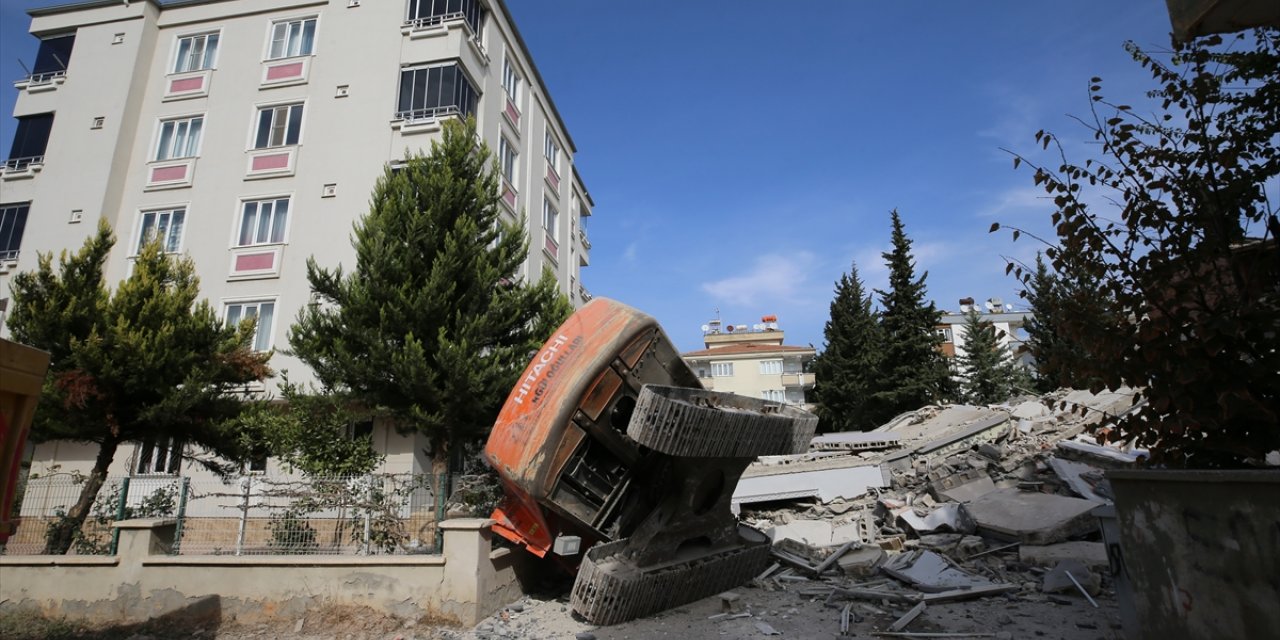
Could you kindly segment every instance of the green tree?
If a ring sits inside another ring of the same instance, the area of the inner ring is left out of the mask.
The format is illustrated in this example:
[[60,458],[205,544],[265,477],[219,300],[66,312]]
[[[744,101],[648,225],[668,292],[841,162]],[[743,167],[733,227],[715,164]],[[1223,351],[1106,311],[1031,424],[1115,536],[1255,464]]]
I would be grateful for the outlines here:
[[[16,275],[12,283],[14,310],[8,324],[16,340],[49,351],[53,359],[31,434],[37,440],[66,439],[95,443],[100,448],[77,500],[48,541],[45,553],[65,553],[86,519],[120,443],[176,440],[237,461],[244,452],[228,422],[243,408],[238,389],[272,374],[266,364],[270,354],[251,351],[252,323],[226,328],[206,300],[198,300],[199,286],[191,260],[166,256],[158,240],[148,243],[134,261],[131,275],[111,293],[104,284],[103,266],[116,239],[104,220],[94,234],[76,254],[63,253],[55,271],[51,254],[40,254],[37,270]],[[226,470],[216,460],[197,459],[217,470]]]
[[965,401],[974,404],[988,404],[1004,401],[1016,393],[1028,381],[1023,367],[1015,362],[1009,352],[1002,343],[994,324],[972,307],[965,316],[963,353],[957,357],[961,378],[961,393]]
[[1036,360],[1035,386],[1043,393],[1064,387],[1089,388],[1092,382],[1086,372],[1090,367],[1088,350],[1076,343],[1064,329],[1064,325],[1079,317],[1095,317],[1105,313],[1106,306],[1100,298],[1097,283],[1073,282],[1050,271],[1042,256],[1038,254],[1034,270],[1021,293],[1031,306],[1032,316],[1025,325],[1028,337],[1025,344]]
[[872,397],[890,416],[948,399],[954,390],[949,364],[940,349],[941,340],[935,330],[942,316],[932,302],[926,302],[926,272],[916,279],[914,258],[911,253],[911,240],[907,237],[899,213],[894,209],[891,213],[892,227],[892,250],[882,255],[889,269],[889,291],[875,291],[880,296],[882,329],[885,345],[880,387]]
[[[1150,71],[1158,87],[1147,95],[1158,103],[1139,109],[1105,99],[1099,77],[1089,87],[1092,118],[1081,119],[1098,144],[1099,156],[1080,164],[1069,161],[1054,135],[1041,131],[1035,138],[1045,149],[1055,144],[1056,156],[1043,166],[1014,153],[1015,168],[1024,163],[1035,169],[1034,180],[1053,198],[1056,239],[1045,251],[1057,276],[1079,288],[1094,285],[1099,312],[1063,316],[1060,333],[1087,351],[1086,370],[1092,390],[1134,386],[1144,401],[1102,435],[1110,440],[1131,441],[1152,451],[1152,462],[1169,466],[1220,467],[1257,465],[1280,444],[1280,251],[1275,242],[1280,229],[1276,200],[1280,160],[1280,29],[1265,29],[1238,35],[1229,47],[1217,35],[1177,46],[1167,61],[1127,44],[1136,61]],[[1116,204],[1117,217],[1092,205],[1097,200]],[[1018,270],[1025,284],[1032,275]]]
[[351,434],[354,426],[372,421],[372,415],[342,394],[305,389],[289,381],[286,375],[280,385],[280,402],[258,402],[244,412],[238,423],[244,445],[256,455],[275,457],[288,468],[312,477],[354,476],[372,472],[383,459],[373,446],[371,434]]
[[374,187],[369,212],[355,224],[353,242],[357,257],[351,274],[320,267],[313,258],[308,261],[308,279],[317,303],[302,309],[289,333],[292,351],[313,369],[321,383],[392,419],[398,430],[425,434],[439,474],[458,465],[464,447],[484,437],[528,358],[571,310],[550,272],[533,284],[521,282],[518,272],[528,253],[522,225],[502,218],[498,174],[485,144],[478,144],[474,120],[445,122],[442,138],[427,155],[410,155],[401,169],[387,170]]
[[823,351],[814,361],[815,386],[813,391],[823,431],[867,430],[877,427],[887,416],[872,402],[882,363],[882,338],[877,314],[873,311],[871,296],[865,293],[855,262],[848,273],[842,275],[835,288],[835,297],[830,305],[830,316],[824,328],[825,345]]

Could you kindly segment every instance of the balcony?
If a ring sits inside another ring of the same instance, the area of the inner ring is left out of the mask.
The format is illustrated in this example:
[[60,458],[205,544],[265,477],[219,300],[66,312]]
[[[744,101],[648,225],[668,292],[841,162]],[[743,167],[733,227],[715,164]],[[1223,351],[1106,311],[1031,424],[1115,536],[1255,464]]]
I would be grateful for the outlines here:
[[797,372],[793,373],[789,372],[781,375],[784,388],[811,388],[815,383],[815,375],[811,373]]
[[31,178],[43,168],[44,162],[44,155],[31,156],[11,158],[0,163],[0,178],[7,180],[14,180],[18,179]]
[[66,71],[64,69],[37,73],[33,73],[21,80],[15,82],[14,85],[19,91],[26,91],[29,93],[35,93],[54,90],[65,82],[66,78]]
[[441,129],[441,120],[450,117],[462,117],[462,109],[455,105],[442,106],[402,111],[397,111],[391,127],[400,131],[402,135],[437,132]]

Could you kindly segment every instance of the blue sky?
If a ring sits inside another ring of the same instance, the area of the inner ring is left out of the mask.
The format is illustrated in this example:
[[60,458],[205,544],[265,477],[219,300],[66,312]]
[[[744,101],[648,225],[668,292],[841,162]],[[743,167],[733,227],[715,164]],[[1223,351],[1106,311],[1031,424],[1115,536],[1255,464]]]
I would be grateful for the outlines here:
[[[1088,78],[1101,75],[1108,95],[1138,105],[1152,82],[1121,48],[1127,39],[1153,49],[1167,49],[1169,25],[1164,0],[1074,0],[1068,3],[1016,2],[695,1],[663,3],[637,0],[506,0],[579,150],[575,160],[597,205],[586,225],[594,249],[582,280],[593,294],[615,298],[656,316],[681,350],[702,348],[700,326],[718,313],[726,323],[753,324],[764,314],[776,314],[790,344],[821,344],[834,283],[854,260],[868,287],[884,288],[886,275],[880,253],[888,248],[890,209],[901,213],[931,296],[942,309],[955,309],[958,297],[998,297],[1019,306],[1017,282],[1004,275],[1004,255],[1030,259],[1037,247],[986,231],[994,221],[1047,232],[1050,210],[1025,167],[1016,171],[1002,147],[1037,156],[1033,136],[1042,127],[1073,141],[1066,151],[1081,162],[1092,150],[1083,129],[1068,116],[1088,114]],[[9,116],[16,94],[10,83],[24,75],[18,59],[31,66],[38,42],[27,34],[26,9],[59,1],[4,0],[0,5],[0,111]],[[0,124],[0,145],[7,154],[14,122],[6,116]]]

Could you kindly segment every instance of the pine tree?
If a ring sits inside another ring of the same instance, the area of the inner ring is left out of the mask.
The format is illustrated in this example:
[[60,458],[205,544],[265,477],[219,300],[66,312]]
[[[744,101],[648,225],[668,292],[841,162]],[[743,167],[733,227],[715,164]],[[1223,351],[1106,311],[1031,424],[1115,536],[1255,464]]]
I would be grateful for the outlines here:
[[993,323],[986,319],[975,309],[970,309],[965,318],[963,352],[957,359],[960,367],[962,396],[966,402],[973,404],[989,404],[1003,401],[1016,394],[1026,381],[1022,366],[1014,362],[1011,355],[1003,345]]
[[1064,329],[1065,323],[1078,322],[1075,318],[1091,314],[1102,317],[1106,312],[1105,298],[1096,285],[1086,282],[1075,282],[1051,272],[1041,256],[1037,255],[1035,271],[1022,295],[1029,301],[1033,315],[1025,327],[1028,335],[1027,346],[1036,360],[1036,386],[1043,392],[1063,387],[1090,388],[1090,379],[1085,373],[1089,368],[1087,349],[1074,342]]
[[522,225],[501,218],[498,174],[486,146],[477,142],[474,120],[445,122],[441,142],[433,143],[431,153],[410,155],[401,170],[387,170],[374,187],[369,213],[355,224],[353,243],[358,258],[351,274],[320,267],[313,258],[308,261],[308,279],[317,303],[301,310],[289,334],[292,351],[311,367],[324,386],[347,393],[355,400],[392,418],[398,430],[425,434],[439,474],[459,464],[463,448],[487,435],[502,403],[531,354],[567,315],[571,307],[549,272],[535,284],[521,282],[518,272],[528,253]]
[[925,302],[927,271],[917,279],[914,274],[915,266],[911,251],[911,241],[906,235],[898,212],[891,211],[892,228],[892,250],[882,255],[889,269],[889,291],[877,291],[882,308],[881,323],[885,344],[880,388],[873,397],[891,415],[948,399],[954,389],[949,365],[940,350],[940,339],[935,330],[941,315],[932,302]]
[[836,284],[835,297],[830,305],[830,317],[824,328],[825,344],[823,352],[814,361],[815,386],[813,391],[823,431],[847,431],[873,429],[886,418],[873,401],[882,361],[882,339],[877,315],[872,309],[871,296],[866,294],[855,264]]
[[[76,254],[63,253],[56,271],[50,254],[40,254],[37,270],[16,275],[12,284],[14,311],[8,323],[15,340],[51,352],[52,361],[31,434],[35,440],[67,439],[98,444],[98,454],[76,502],[50,533],[45,553],[65,554],[81,528],[121,443],[176,440],[233,460],[241,460],[244,450],[229,423],[244,407],[237,392],[246,384],[270,376],[267,353],[254,353],[250,347],[254,330],[251,321],[239,327],[225,327],[206,300],[197,301],[200,287],[191,260],[166,256],[158,239],[148,243],[134,261],[131,275],[111,293],[104,283],[103,266],[116,239],[105,221]],[[208,459],[195,460],[224,472],[229,467]]]

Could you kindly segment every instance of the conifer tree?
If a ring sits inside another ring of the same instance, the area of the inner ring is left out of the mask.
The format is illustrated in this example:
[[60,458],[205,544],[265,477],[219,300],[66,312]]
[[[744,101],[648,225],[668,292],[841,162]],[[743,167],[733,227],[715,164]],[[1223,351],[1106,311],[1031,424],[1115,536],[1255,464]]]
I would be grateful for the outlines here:
[[1064,328],[1068,322],[1081,322],[1077,318],[1091,314],[1101,315],[1106,313],[1105,297],[1100,288],[1089,283],[1079,283],[1050,272],[1042,257],[1037,255],[1035,272],[1031,276],[1022,294],[1029,302],[1033,315],[1025,327],[1028,335],[1027,346],[1036,360],[1036,386],[1043,392],[1063,387],[1090,388],[1090,378],[1084,373],[1089,367],[1087,350],[1073,340]]
[[965,317],[963,353],[957,357],[962,378],[961,389],[964,400],[969,403],[982,405],[1004,401],[1016,393],[1027,381],[1022,367],[1013,361],[1012,356],[1003,345],[994,324],[972,307]]
[[948,399],[954,390],[949,365],[940,350],[941,338],[934,332],[941,315],[932,302],[926,302],[926,272],[916,279],[910,240],[905,233],[901,219],[896,209],[891,212],[892,230],[892,250],[882,255],[889,269],[889,291],[877,291],[882,308],[881,326],[885,341],[884,363],[881,369],[881,385],[874,397],[890,416]]
[[530,356],[571,310],[550,272],[533,284],[522,282],[518,272],[528,253],[522,225],[501,218],[499,178],[486,145],[477,142],[474,120],[444,122],[442,140],[432,144],[431,153],[410,155],[401,169],[385,171],[373,190],[369,212],[355,224],[353,240],[357,260],[351,273],[322,267],[313,258],[308,261],[308,279],[317,303],[302,309],[289,333],[292,351],[313,369],[323,386],[349,394],[353,399],[389,417],[401,431],[425,434],[439,474],[459,465],[464,447],[486,436],[502,403]]
[[815,386],[813,391],[822,431],[866,430],[876,427],[886,418],[873,401],[882,361],[882,340],[877,314],[873,311],[871,296],[866,294],[855,262],[848,273],[842,275],[835,288],[835,297],[830,305],[830,316],[824,328],[825,344],[823,352],[814,361]]
[[[119,446],[128,442],[176,442],[201,448],[230,460],[240,460],[244,450],[229,423],[243,407],[238,391],[248,382],[258,381],[272,374],[266,364],[269,354],[252,352],[253,322],[226,328],[207,301],[198,300],[199,286],[191,259],[166,256],[158,239],[148,243],[135,259],[130,276],[111,293],[104,284],[103,266],[116,239],[106,221],[76,254],[63,253],[56,271],[50,254],[40,254],[37,270],[16,275],[12,284],[14,311],[8,322],[15,340],[51,352],[51,366],[31,431],[35,440],[67,439],[98,444],[98,453],[77,500],[49,533],[45,553],[67,553],[91,508]],[[220,471],[230,470],[227,465],[206,458],[193,460]]]

